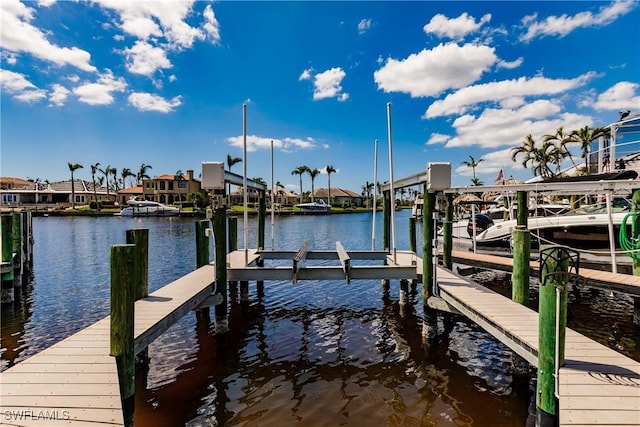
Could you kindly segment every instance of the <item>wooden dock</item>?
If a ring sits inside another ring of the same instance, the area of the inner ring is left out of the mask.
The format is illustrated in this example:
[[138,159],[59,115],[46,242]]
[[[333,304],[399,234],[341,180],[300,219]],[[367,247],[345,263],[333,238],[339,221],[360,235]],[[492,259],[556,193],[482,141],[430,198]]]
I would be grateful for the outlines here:
[[[107,317],[33,356],[0,373],[0,426],[45,426],[49,427],[66,426],[124,426],[123,417],[115,358],[109,355],[110,347],[110,319]],[[214,279],[214,267],[210,264],[182,277],[135,303],[135,350],[137,354],[180,318],[195,308],[211,294],[211,285]]]
[[[115,359],[109,355],[109,318],[107,317],[0,374],[0,402],[1,426],[124,426]],[[640,364],[571,330],[567,330],[566,364],[560,371],[560,423],[564,426],[640,426]],[[432,299],[436,304],[465,315],[495,336],[533,365],[537,364],[538,328],[537,313],[479,285],[441,268],[437,268],[436,274],[440,290],[440,299]],[[280,277],[303,279],[319,279],[323,270],[333,279],[350,280],[387,273],[408,275],[407,280],[422,274],[422,261],[414,252],[402,251],[386,255],[387,269],[351,266],[351,259],[380,257],[380,253],[369,254],[346,251],[340,244],[335,252],[298,251],[284,254],[296,262],[291,266],[274,269],[254,266],[261,256],[284,256],[275,253],[240,250],[228,255],[227,264],[229,280],[270,279],[260,276],[260,271]],[[211,294],[215,268],[210,263],[135,302],[135,352],[140,352],[177,320],[195,308]],[[336,259],[337,266],[304,266],[304,259]]]
[[[579,268],[579,274],[584,280],[586,286],[612,291],[620,292],[635,296],[640,296],[640,276],[636,276],[624,274],[584,268]],[[504,271],[511,271],[513,266],[513,259],[509,257],[491,255],[462,251],[452,251],[452,260],[457,263],[473,266]],[[531,270],[535,275],[539,274],[539,261],[531,261],[530,266]]]
[[[561,426],[640,426],[640,363],[602,345],[572,330],[567,328],[564,366],[559,370],[559,420]],[[533,365],[537,366],[538,330],[538,317],[537,313],[481,286],[439,267],[437,272],[441,298],[458,311],[468,317],[493,335]]]

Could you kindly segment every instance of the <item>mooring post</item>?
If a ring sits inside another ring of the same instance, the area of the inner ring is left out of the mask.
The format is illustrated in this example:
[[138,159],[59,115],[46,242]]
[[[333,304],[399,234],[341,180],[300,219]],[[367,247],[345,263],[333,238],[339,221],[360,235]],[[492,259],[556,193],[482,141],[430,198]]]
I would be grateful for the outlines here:
[[527,228],[528,214],[528,195],[526,191],[517,191],[517,225],[512,234],[513,238],[513,262],[512,285],[512,300],[527,307],[529,303],[530,261],[530,232]]
[[134,294],[134,300],[136,300],[147,297],[149,293],[148,286],[148,253],[149,231],[148,229],[131,229],[126,231],[126,243],[135,245],[137,256],[137,260],[136,265],[137,271],[136,275],[137,279]]
[[551,246],[540,249],[539,325],[539,342],[536,405],[537,427],[554,427],[558,425],[559,411],[559,405],[557,395],[557,387],[558,381],[556,369],[560,368],[564,363],[564,356],[567,308],[567,297],[569,262],[570,256],[566,247]]
[[13,240],[12,244],[13,252],[15,255],[13,260],[14,276],[13,284],[16,288],[22,284],[23,272],[23,250],[22,231],[23,233],[22,224],[22,216],[20,212],[14,212],[12,215],[13,218],[12,223],[12,232]]
[[416,223],[416,218],[415,216],[411,216],[410,218],[409,216],[409,241],[410,251],[415,252],[413,253],[417,252],[417,244]]
[[453,264],[452,260],[453,238],[453,201],[454,195],[450,193],[446,193],[446,202],[445,215],[443,227],[443,264],[444,268],[451,270]]
[[[383,191],[383,223],[382,228],[383,236],[383,247],[386,252],[390,251],[391,245],[390,239],[391,233],[391,209],[393,209],[390,191]],[[387,292],[390,285],[390,279],[383,279],[381,282],[384,291]]]
[[227,281],[227,234],[226,225],[227,221],[226,212],[226,206],[222,205],[214,208],[213,215],[213,224],[215,243],[215,280],[217,293],[222,294],[222,302],[215,306],[215,313],[216,333],[220,334],[228,332],[228,304]]
[[264,249],[265,247],[266,211],[266,195],[265,191],[259,191],[259,196],[258,219],[258,249]]
[[433,216],[435,209],[436,194],[428,191],[425,183],[423,193],[424,197],[423,218],[423,255],[422,259],[423,265],[423,274],[422,278],[423,284],[423,316],[422,335],[423,339],[431,340],[436,336],[437,328],[437,312],[428,305],[428,298],[435,293],[433,288],[434,284],[434,270],[436,267],[433,262],[433,241],[435,234]]
[[137,282],[138,266],[137,268],[138,259],[136,245],[132,244],[112,245],[110,253],[111,277],[110,338],[110,355],[116,358],[125,426],[133,426],[134,414],[135,370],[134,333],[134,313],[135,289]]
[[210,242],[208,233],[210,222],[208,219],[206,220],[195,221],[196,249],[196,269],[206,265],[210,263],[210,255],[209,251],[210,247],[209,242]]
[[[227,221],[228,231],[227,229],[228,237],[228,252],[230,253],[236,251],[238,248],[238,217],[229,217]],[[233,281],[228,283],[233,286],[237,285],[237,281]]]
[[[634,295],[633,299],[634,303],[633,322],[636,325],[640,325],[640,297]],[[631,233],[634,238],[640,238],[640,213],[638,213],[633,217]],[[634,190],[631,202],[631,212],[640,212],[640,190]],[[640,254],[636,253],[633,258],[633,274],[640,277]]]
[[1,223],[0,222],[2,237],[2,262],[1,285],[1,294],[0,299],[1,303],[13,303],[15,299],[14,289],[13,248],[13,218],[11,214],[0,215]]

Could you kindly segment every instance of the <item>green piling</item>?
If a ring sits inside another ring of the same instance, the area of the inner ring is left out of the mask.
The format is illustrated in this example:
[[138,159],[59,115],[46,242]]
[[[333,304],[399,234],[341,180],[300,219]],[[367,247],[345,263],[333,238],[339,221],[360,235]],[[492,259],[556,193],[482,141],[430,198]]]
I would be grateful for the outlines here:
[[136,245],[129,244],[111,246],[110,258],[111,268],[111,297],[110,320],[110,354],[116,358],[125,425],[132,426],[134,413],[135,373],[134,330],[134,309],[135,287],[137,283],[137,254]]
[[453,239],[453,201],[454,195],[447,192],[446,197],[447,202],[445,211],[445,215],[443,227],[443,264],[444,268],[451,270],[453,263],[452,259]]
[[435,205],[436,197],[435,193],[429,192],[425,183],[423,191],[424,196],[423,219],[423,275],[422,279],[423,283],[423,318],[422,335],[424,339],[431,340],[436,336],[437,328],[437,315],[435,310],[428,306],[428,299],[432,294],[432,289],[434,278],[435,266],[433,262],[433,240],[435,236],[433,217],[435,210]]
[[23,244],[22,235],[23,231],[22,216],[20,212],[11,213],[13,218],[12,223],[12,235],[13,239],[12,244],[13,252],[15,255],[13,259],[14,265],[14,286],[21,284],[23,271],[22,267],[23,257]]
[[383,196],[383,247],[385,251],[389,251],[391,247],[390,239],[391,231],[391,209],[393,209],[390,191],[383,191]]
[[210,263],[210,255],[209,251],[210,247],[209,242],[209,237],[207,234],[207,230],[209,230],[210,220],[201,220],[195,222],[196,248],[196,268],[199,268]]
[[1,292],[0,299],[2,303],[13,303],[15,299],[14,294],[14,287],[13,283],[14,279],[13,260],[13,218],[10,214],[0,215],[0,222],[2,238],[2,262],[3,264],[1,276]]
[[[541,249],[541,254],[539,302],[539,339],[537,385],[536,395],[537,417],[537,427],[549,427],[558,425],[559,405],[556,396],[555,369],[557,357],[559,367],[564,364],[564,348],[566,328],[568,278],[567,274],[569,254],[565,247],[546,247]],[[558,351],[556,356],[556,336],[558,336]],[[559,309],[558,304],[557,298],[559,298]]]
[[258,222],[258,249],[265,249],[265,242],[266,208],[266,195],[264,191],[260,191],[259,194]]
[[530,267],[530,232],[527,228],[528,216],[528,211],[527,192],[523,191],[517,191],[517,225],[512,234],[513,240],[513,262],[512,285],[512,300],[527,307],[529,303]]
[[417,252],[417,245],[416,224],[416,219],[414,216],[410,216],[412,217],[409,217],[409,237],[410,251],[415,252],[413,253]]
[[222,295],[223,301],[219,304],[215,306],[216,328],[217,332],[223,333],[228,331],[228,322],[227,317],[228,313],[227,276],[227,260],[226,227],[227,219],[225,206],[217,206],[213,212],[213,226],[215,242],[215,280],[217,292]]
[[[635,296],[633,298],[634,304],[633,323],[640,326],[640,297]],[[640,190],[635,190],[632,195],[631,204],[631,211],[636,212],[640,212]],[[638,214],[633,218],[631,230],[633,238],[640,238],[640,214]],[[640,255],[633,258],[632,270],[633,269],[633,275],[640,276]]]
[[137,271],[136,275],[137,280],[135,287],[134,300],[147,297],[149,293],[148,288],[148,253],[149,231],[148,229],[132,229],[130,230],[126,230],[126,243],[136,245],[137,261],[136,265]]

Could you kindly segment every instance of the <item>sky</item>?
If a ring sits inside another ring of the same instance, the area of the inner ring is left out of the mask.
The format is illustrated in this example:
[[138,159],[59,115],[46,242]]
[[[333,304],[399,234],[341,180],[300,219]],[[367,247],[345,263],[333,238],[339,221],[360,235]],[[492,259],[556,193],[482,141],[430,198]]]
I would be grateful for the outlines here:
[[[521,144],[529,133],[537,140],[561,126],[566,130],[602,126],[618,121],[620,111],[640,112],[640,3],[633,1],[544,1],[540,2],[338,1],[221,1],[159,0],[35,1],[1,0],[0,5],[1,175],[52,182],[70,179],[69,162],[84,165],[73,175],[91,182],[91,164],[138,171],[141,164],[151,165],[150,176],[193,170],[198,177],[203,161],[226,161],[227,155],[243,158],[243,104],[246,108],[246,161],[235,165],[231,171],[271,182],[271,141],[273,145],[274,179],[298,193],[299,177],[291,172],[301,165],[319,169],[314,188],[327,187],[326,165],[334,166],[330,185],[361,193],[364,183],[374,182],[376,142],[378,182],[389,180],[391,156],[395,180],[425,170],[429,162],[450,162],[453,186],[471,185],[472,170],[461,162],[482,159],[476,170],[478,179],[491,186],[501,168],[506,176],[526,181],[534,175],[511,159],[510,149]],[[304,175],[303,191],[310,191],[310,177]]]

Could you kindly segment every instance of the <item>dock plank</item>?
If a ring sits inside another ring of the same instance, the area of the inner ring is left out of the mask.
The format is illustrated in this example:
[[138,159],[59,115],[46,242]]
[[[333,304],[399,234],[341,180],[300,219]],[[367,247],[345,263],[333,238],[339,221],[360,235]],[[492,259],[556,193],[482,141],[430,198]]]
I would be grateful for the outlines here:
[[[559,371],[559,381],[560,425],[573,427],[583,425],[640,426],[640,362],[631,359],[570,329],[566,329],[565,364]],[[536,312],[482,286],[439,267],[437,275],[441,298],[465,314],[465,309],[471,311],[470,318],[502,341],[519,354],[527,347],[532,352],[537,352],[538,344],[538,316]],[[535,365],[537,361],[531,357],[524,357]],[[514,314],[518,314],[520,320],[514,321]],[[598,405],[589,405],[594,401],[598,401]]]

